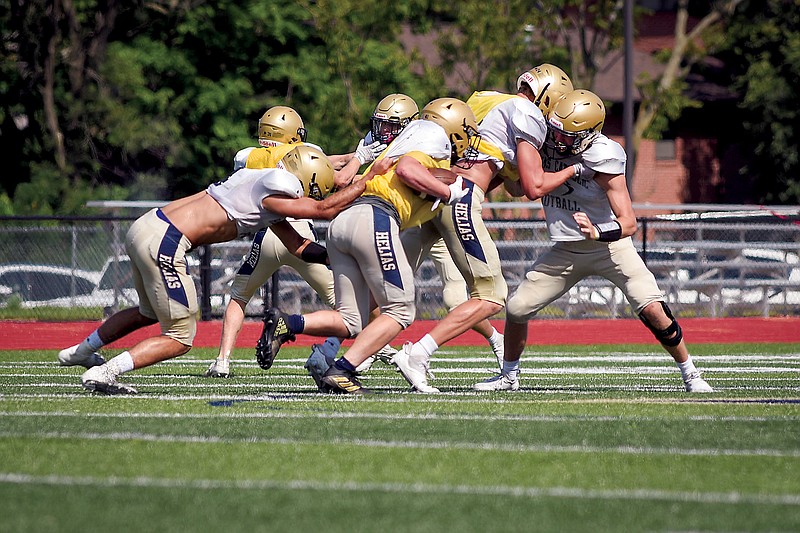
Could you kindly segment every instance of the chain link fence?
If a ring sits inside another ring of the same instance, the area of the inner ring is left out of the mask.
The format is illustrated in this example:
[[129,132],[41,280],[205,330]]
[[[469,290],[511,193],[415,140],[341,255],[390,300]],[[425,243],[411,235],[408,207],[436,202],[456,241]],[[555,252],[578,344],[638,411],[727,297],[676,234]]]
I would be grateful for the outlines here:
[[[776,316],[800,314],[800,227],[796,208],[789,216],[766,210],[739,213],[712,211],[686,214],[639,217],[640,229],[633,241],[664,292],[671,308],[678,317]],[[137,304],[138,300],[130,279],[130,268],[124,249],[124,235],[136,216],[111,216],[90,218],[22,217],[0,217],[0,318],[51,320],[99,320],[116,310]],[[486,204],[485,217],[487,226],[495,239],[510,292],[515,289],[538,256],[551,246],[536,204]],[[231,281],[249,250],[250,240],[240,240],[198,248],[190,254],[189,265],[198,289],[203,320],[220,318],[228,301]],[[635,316],[620,290],[602,278],[589,277],[537,315],[541,318],[607,318]],[[296,272],[285,266],[264,285],[247,307],[248,316],[261,317],[266,306],[276,305],[288,312],[300,313],[325,308],[325,304]],[[442,284],[430,259],[416,272],[418,319],[435,319],[447,314],[442,302]],[[324,238],[326,223],[317,223],[318,234]]]

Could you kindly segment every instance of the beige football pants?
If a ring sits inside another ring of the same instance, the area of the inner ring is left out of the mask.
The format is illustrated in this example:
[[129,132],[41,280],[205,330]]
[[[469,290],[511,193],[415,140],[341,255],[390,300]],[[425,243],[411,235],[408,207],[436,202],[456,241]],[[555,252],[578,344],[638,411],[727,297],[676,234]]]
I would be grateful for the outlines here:
[[162,334],[190,347],[196,334],[196,320],[199,307],[194,283],[188,272],[185,254],[191,247],[191,243],[167,218],[159,209],[153,209],[135,221],[127,232],[125,246],[132,265],[134,285],[139,297],[139,312],[144,316],[159,321]]
[[589,276],[600,276],[610,281],[622,291],[637,314],[649,304],[655,301],[663,301],[664,295],[628,237],[615,242],[607,243],[588,240],[565,242],[557,242],[534,263],[533,268],[511,296],[507,304],[507,320],[518,323],[525,323],[546,306],[560,297],[581,280]]
[[[333,277],[331,272],[325,265],[306,262],[292,254],[274,233],[268,229],[259,231],[254,237],[249,254],[237,273],[231,286],[231,298],[243,302],[249,302],[258,289],[282,266],[288,266],[294,269],[314,290],[324,302],[333,307],[335,302],[334,296]],[[302,236],[316,242],[317,238],[310,221],[305,220],[288,221],[294,229]]]

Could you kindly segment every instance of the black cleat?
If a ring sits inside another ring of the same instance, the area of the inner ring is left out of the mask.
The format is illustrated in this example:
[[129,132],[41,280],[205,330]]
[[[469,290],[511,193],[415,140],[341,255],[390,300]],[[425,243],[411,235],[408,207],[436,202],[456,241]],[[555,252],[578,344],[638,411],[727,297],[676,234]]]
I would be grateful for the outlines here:
[[275,308],[271,308],[264,318],[264,324],[261,335],[257,343],[255,355],[259,365],[262,369],[266,370],[270,368],[282,344],[286,342],[295,340],[295,334],[289,331],[287,319],[288,315]]
[[363,387],[360,382],[356,379],[355,374],[338,368],[334,365],[329,368],[322,377],[321,381],[329,387],[331,393],[340,393],[363,395],[372,393],[372,391]]

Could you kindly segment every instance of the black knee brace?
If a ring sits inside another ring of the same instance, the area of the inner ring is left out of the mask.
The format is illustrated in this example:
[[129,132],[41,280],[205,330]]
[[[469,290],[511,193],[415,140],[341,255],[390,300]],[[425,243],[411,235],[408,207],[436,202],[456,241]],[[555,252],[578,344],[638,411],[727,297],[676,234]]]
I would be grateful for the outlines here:
[[681,328],[674,317],[666,303],[662,301],[660,303],[667,317],[671,320],[671,324],[666,329],[659,329],[653,326],[642,313],[638,314],[640,319],[648,329],[650,329],[658,341],[665,346],[670,347],[677,346],[681,342],[683,337]]

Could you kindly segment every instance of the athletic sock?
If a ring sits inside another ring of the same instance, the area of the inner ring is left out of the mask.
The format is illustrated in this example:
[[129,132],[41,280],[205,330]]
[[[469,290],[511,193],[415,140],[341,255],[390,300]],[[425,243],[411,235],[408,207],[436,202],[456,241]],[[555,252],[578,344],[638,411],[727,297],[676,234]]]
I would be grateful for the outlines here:
[[339,350],[341,345],[341,341],[336,337],[328,337],[320,346],[320,350],[326,358],[335,359],[336,355]]
[[87,347],[91,349],[92,352],[96,351],[105,345],[105,344],[99,336],[97,330],[94,330],[87,338],[84,342],[86,343]]
[[412,356],[423,356],[427,360],[439,347],[433,338],[428,334],[427,334],[412,346],[411,353]]
[[512,380],[517,378],[519,374],[520,364],[520,360],[512,361],[508,361],[504,360],[503,365],[503,374],[507,376]]
[[134,363],[131,354],[127,351],[125,351],[110,360],[107,364],[115,375],[119,375],[134,369]]
[[686,379],[693,373],[698,372],[692,360],[691,356],[688,356],[687,360],[682,363],[676,363],[681,372],[683,378]]
[[288,315],[287,320],[287,326],[290,332],[295,334],[302,333],[304,329],[304,317],[301,315],[294,314],[292,315]]
[[334,362],[334,366],[340,370],[345,371],[352,373],[356,373],[356,367],[346,359],[343,356]]
[[503,341],[503,335],[500,333],[494,328],[492,328],[492,333],[488,339],[488,341],[492,346],[496,346],[498,343],[502,343]]
[[100,338],[96,330],[80,343],[80,344],[76,350],[76,354],[80,355],[87,356],[95,352],[105,344]]

